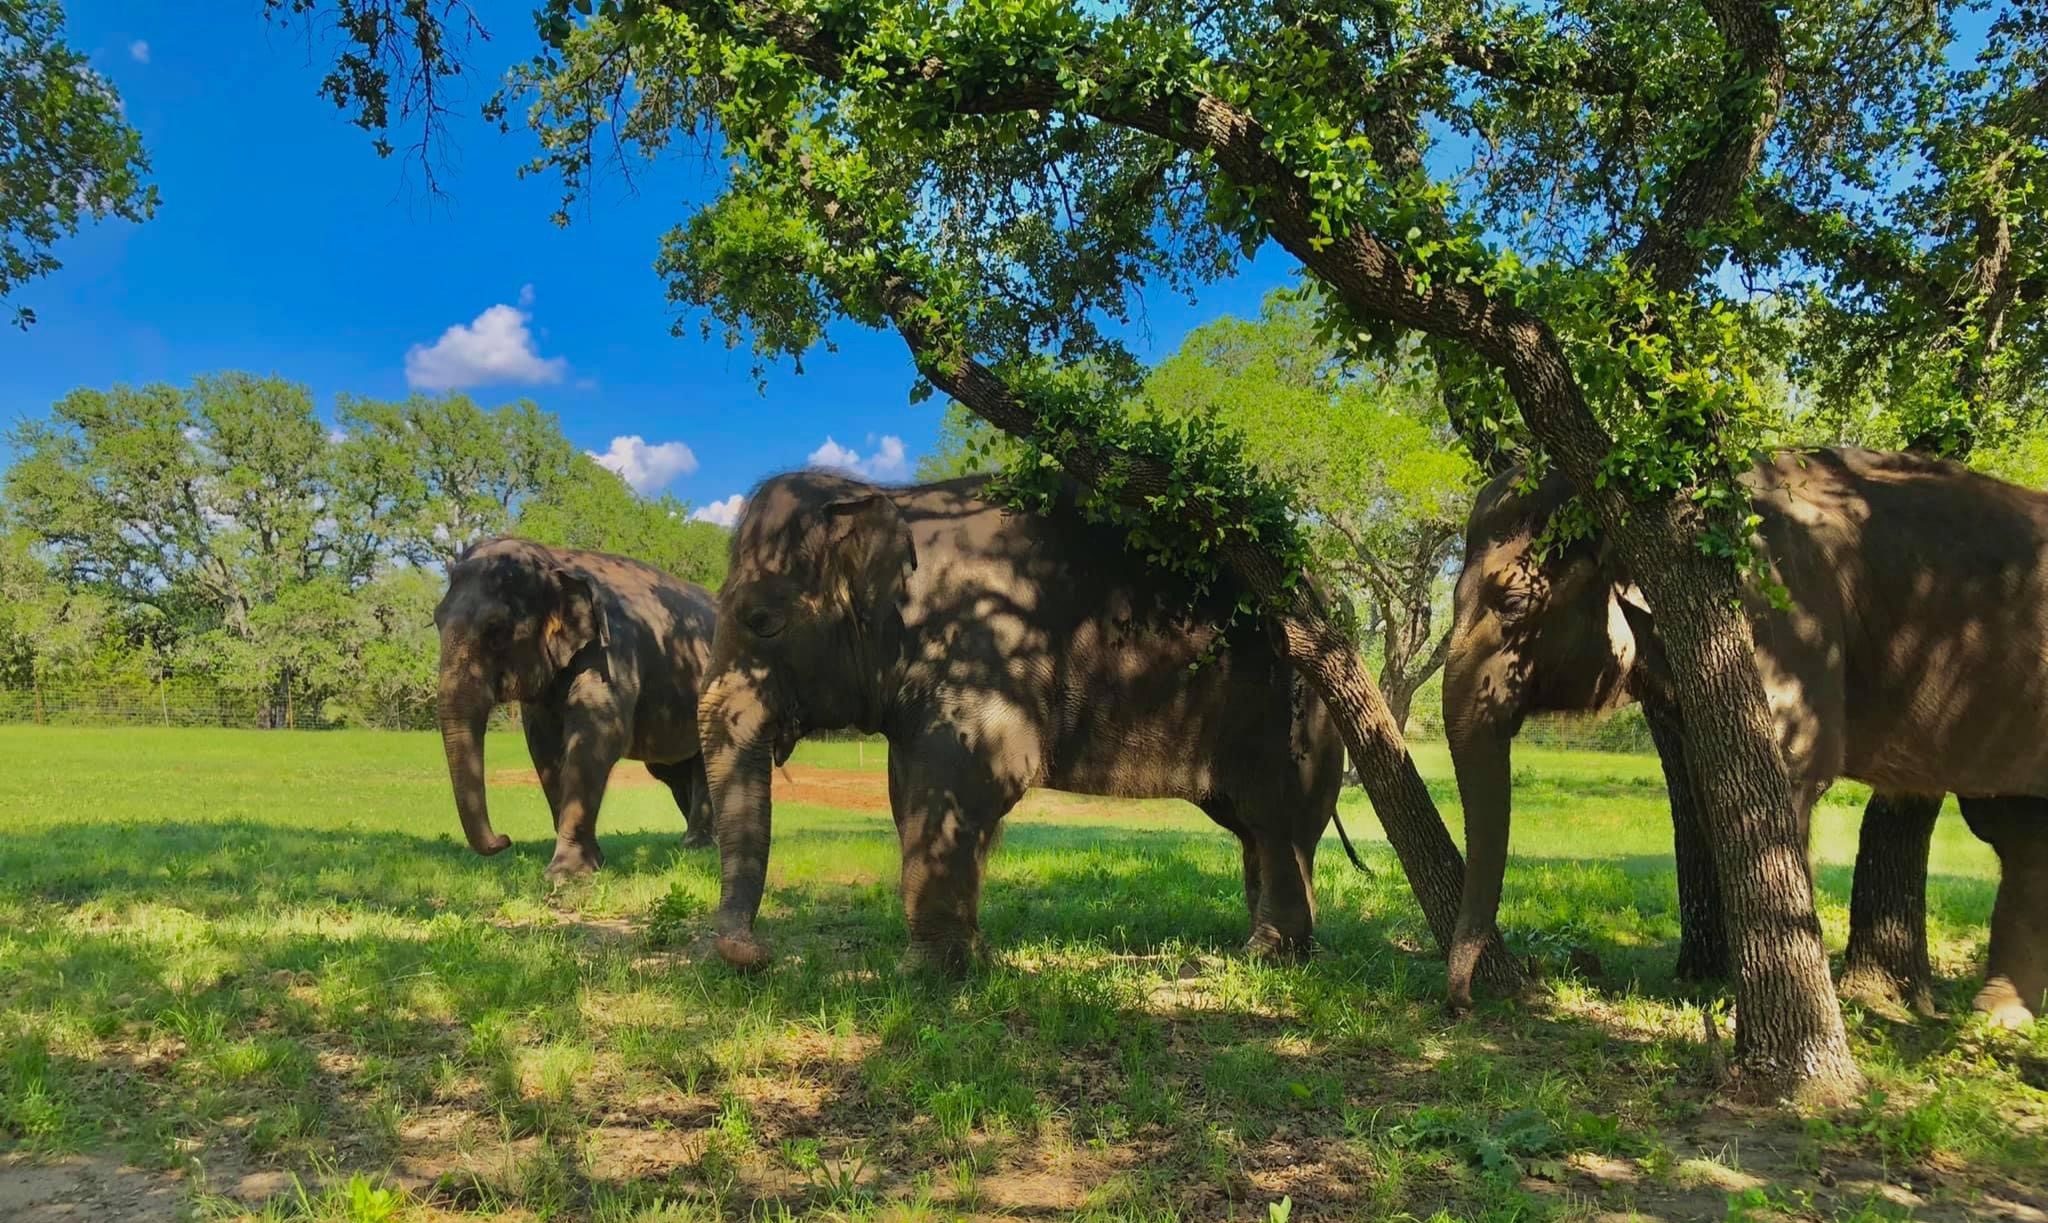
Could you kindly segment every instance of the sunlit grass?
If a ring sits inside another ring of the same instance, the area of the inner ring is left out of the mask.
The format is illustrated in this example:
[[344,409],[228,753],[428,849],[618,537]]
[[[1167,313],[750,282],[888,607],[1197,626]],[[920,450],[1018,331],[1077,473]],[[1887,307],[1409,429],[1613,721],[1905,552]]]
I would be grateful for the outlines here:
[[[717,894],[715,854],[680,851],[681,821],[667,792],[623,765],[599,827],[611,864],[596,879],[554,892],[542,881],[551,828],[516,735],[491,739],[492,815],[516,848],[482,861],[461,844],[436,741],[429,735],[0,729],[0,1139],[31,1162],[68,1152],[108,1152],[180,1175],[178,1193],[208,1217],[376,1219],[470,1214],[603,1219],[959,1217],[1022,1212],[1102,1219],[1260,1217],[1284,1195],[1296,1217],[1585,1217],[1607,1209],[1677,1217],[1775,1209],[1807,1193],[1816,1217],[1852,1217],[1892,1177],[1910,1173],[1930,1218],[2040,1184],[2048,1031],[2008,1037],[1961,1018],[1982,953],[1996,862],[1951,815],[1938,830],[1929,910],[1949,1021],[1911,1024],[1850,1012],[1873,1095],[1839,1114],[1731,1113],[1718,1106],[1700,993],[1669,980],[1677,930],[1663,781],[1651,758],[1519,751],[1515,856],[1504,914],[1512,943],[1551,975],[1540,991],[1454,1024],[1441,1013],[1442,966],[1361,794],[1342,808],[1376,875],[1355,874],[1331,839],[1318,863],[1322,953],[1301,967],[1247,963],[1236,846],[1190,807],[1034,796],[1004,836],[983,903],[995,964],[962,987],[893,971],[904,939],[888,815],[780,802],[764,931],[780,955],[770,972],[743,979],[693,953]],[[1842,786],[1814,821],[1823,919],[1840,949],[1861,796]],[[804,744],[794,769],[880,772],[881,744]],[[1457,832],[1446,754],[1423,744],[1416,758]],[[1564,963],[1574,948],[1595,954],[1601,979],[1579,980]]]

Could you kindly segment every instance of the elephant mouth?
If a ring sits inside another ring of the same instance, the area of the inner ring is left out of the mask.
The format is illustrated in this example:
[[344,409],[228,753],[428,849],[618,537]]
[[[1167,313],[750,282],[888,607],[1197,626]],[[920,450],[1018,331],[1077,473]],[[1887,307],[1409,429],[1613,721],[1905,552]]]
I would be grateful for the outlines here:
[[793,723],[786,723],[778,729],[773,740],[772,757],[774,766],[779,768],[789,759],[802,735],[802,729]]

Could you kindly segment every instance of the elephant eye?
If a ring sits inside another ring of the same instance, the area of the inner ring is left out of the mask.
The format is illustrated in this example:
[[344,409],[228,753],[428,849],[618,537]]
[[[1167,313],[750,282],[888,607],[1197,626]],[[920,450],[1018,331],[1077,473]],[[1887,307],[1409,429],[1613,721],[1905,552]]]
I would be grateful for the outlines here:
[[782,616],[769,608],[755,608],[744,615],[743,619],[746,626],[753,635],[764,638],[774,637],[783,630],[784,621]]

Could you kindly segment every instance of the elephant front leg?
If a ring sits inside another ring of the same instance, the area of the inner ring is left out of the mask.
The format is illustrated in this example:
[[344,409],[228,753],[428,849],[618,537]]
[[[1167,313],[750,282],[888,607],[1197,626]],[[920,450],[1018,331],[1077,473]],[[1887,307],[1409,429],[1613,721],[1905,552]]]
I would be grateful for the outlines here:
[[551,879],[587,875],[603,865],[603,856],[596,839],[597,818],[612,769],[623,751],[622,738],[601,728],[573,725],[566,737],[560,783],[562,802],[557,824],[557,844],[546,873]]
[[1941,796],[1874,793],[1866,804],[1853,877],[1849,935],[1840,987],[1844,996],[1903,1004],[1923,1014],[1933,1014],[1932,976],[1926,937],[1925,901],[1930,844],[1942,802]]
[[1992,916],[1985,985],[1973,1000],[1973,1008],[1989,1015],[1999,1026],[2016,1029],[2029,1025],[2048,1000],[2048,800],[2029,798],[1960,799],[1964,816],[1975,834],[1993,846],[2000,859],[2001,877]]
[[1682,730],[1676,712],[1654,696],[1644,696],[1644,715],[1664,772],[1673,823],[1674,848],[1681,933],[1675,975],[1682,980],[1725,979],[1730,968],[1720,891],[1710,846],[1706,840],[1685,761]]
[[539,703],[528,702],[521,705],[521,725],[538,779],[549,807],[554,826],[559,830],[561,819],[561,772],[564,749],[563,727],[559,715],[553,710]]
[[902,855],[901,891],[910,943],[901,963],[905,971],[929,967],[951,976],[961,975],[982,958],[985,951],[979,930],[979,901],[984,865],[1000,819],[1015,800],[972,758],[948,759],[949,767],[899,757],[891,751],[890,788]]

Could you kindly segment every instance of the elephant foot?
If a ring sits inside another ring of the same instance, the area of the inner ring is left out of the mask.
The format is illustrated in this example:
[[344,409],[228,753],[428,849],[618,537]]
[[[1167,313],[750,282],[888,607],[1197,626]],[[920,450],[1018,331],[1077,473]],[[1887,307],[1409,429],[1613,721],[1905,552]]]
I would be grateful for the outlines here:
[[1986,1014],[1994,1025],[2009,1030],[2021,1030],[2033,1023],[2035,1016],[2009,978],[1995,976],[1989,979],[1973,1000],[1973,1009]]
[[1461,1018],[1469,1014],[1473,1008],[1473,983],[1480,957],[1485,947],[1484,940],[1455,938],[1447,959],[1447,982],[1446,1009],[1451,1016]]
[[767,966],[773,958],[767,946],[750,931],[735,931],[717,935],[713,945],[717,954],[728,966],[742,972],[757,971]]
[[904,975],[936,974],[948,979],[959,980],[986,963],[987,953],[979,934],[973,934],[964,939],[927,940],[913,941],[897,962],[897,973]]
[[595,844],[586,845],[575,842],[559,842],[545,873],[547,878],[558,881],[590,875],[603,865],[603,854]]
[[710,833],[691,830],[682,838],[681,847],[686,850],[694,850],[708,848],[713,846],[717,843]]
[[1286,935],[1272,928],[1255,929],[1245,945],[1245,952],[1251,958],[1279,964],[1297,964],[1305,962],[1311,957],[1314,947],[1312,936]]

